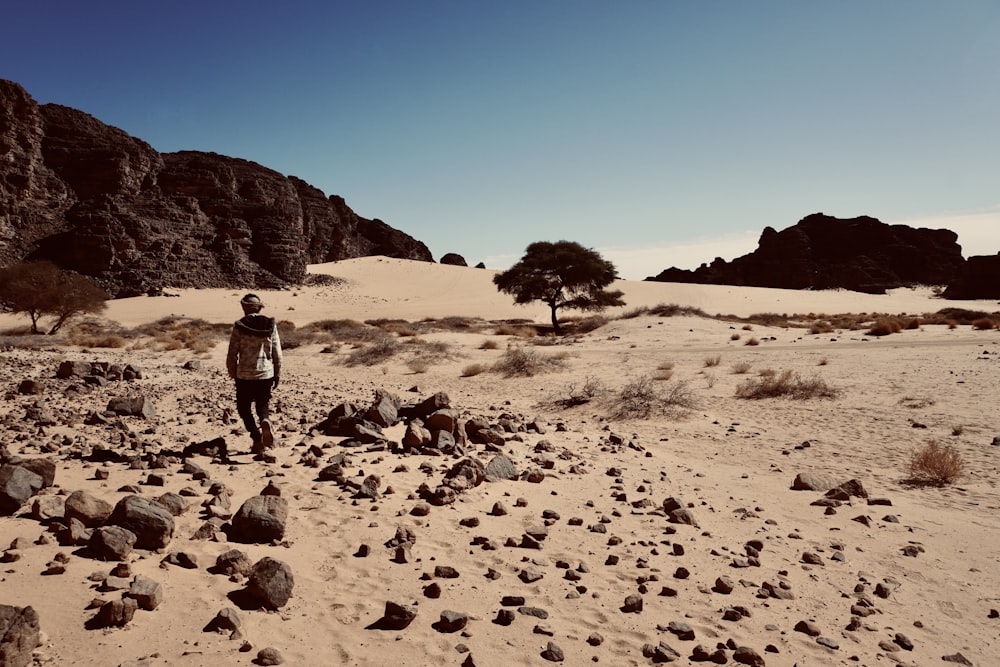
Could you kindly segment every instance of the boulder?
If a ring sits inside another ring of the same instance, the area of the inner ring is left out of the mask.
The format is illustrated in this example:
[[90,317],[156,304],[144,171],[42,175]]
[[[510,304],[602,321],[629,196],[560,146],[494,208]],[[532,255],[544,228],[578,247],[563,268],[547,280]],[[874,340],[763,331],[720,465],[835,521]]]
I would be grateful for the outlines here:
[[21,607],[0,604],[0,664],[4,667],[26,667],[32,663],[32,654],[34,650],[40,643],[40,622],[38,614],[31,606]]
[[156,418],[156,412],[152,400],[144,396],[138,396],[134,397],[119,397],[113,398],[108,402],[107,410],[121,416],[135,416],[150,420]]
[[154,501],[137,495],[130,495],[121,499],[116,505],[109,518],[108,523],[126,528],[137,536],[135,548],[155,550],[167,546],[172,538],[174,530],[174,522],[173,517],[168,510]]
[[284,606],[291,597],[294,584],[294,579],[290,566],[283,562],[269,557],[264,557],[255,564],[249,576],[246,591],[247,595],[262,606],[268,609],[277,609]]
[[137,537],[132,531],[116,525],[98,527],[93,531],[88,544],[88,550],[91,556],[99,560],[112,561],[125,561],[136,543]]
[[0,467],[0,515],[13,515],[33,496],[44,486],[43,478],[30,470],[19,465],[6,464]]
[[92,528],[102,525],[110,516],[114,508],[110,503],[84,490],[76,490],[66,498],[65,504],[64,515],[67,520],[75,518],[81,522],[84,526]]
[[281,540],[284,536],[288,514],[288,500],[279,496],[253,496],[244,502],[232,519],[232,523],[229,535],[234,541],[246,543],[268,543],[275,540]]

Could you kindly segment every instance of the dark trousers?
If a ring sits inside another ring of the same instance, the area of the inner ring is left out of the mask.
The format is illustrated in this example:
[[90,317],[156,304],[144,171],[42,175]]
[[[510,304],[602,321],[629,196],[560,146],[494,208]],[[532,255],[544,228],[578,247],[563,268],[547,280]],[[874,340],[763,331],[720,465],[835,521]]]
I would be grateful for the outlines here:
[[[261,440],[261,434],[257,420],[267,419],[270,413],[269,406],[273,381],[272,379],[254,380],[247,380],[235,379],[237,412],[255,443]],[[257,421],[253,418],[256,411]]]

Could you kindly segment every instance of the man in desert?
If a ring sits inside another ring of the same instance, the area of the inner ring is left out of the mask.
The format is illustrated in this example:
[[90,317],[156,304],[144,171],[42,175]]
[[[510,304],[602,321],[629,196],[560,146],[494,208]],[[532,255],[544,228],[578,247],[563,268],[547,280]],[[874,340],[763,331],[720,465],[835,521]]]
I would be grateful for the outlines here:
[[247,294],[239,301],[245,316],[234,323],[229,343],[226,362],[229,376],[235,380],[237,411],[252,439],[252,452],[258,457],[263,457],[264,451],[273,447],[274,439],[270,417],[270,402],[272,389],[278,387],[282,365],[282,349],[275,319],[261,314],[264,304],[256,294]]

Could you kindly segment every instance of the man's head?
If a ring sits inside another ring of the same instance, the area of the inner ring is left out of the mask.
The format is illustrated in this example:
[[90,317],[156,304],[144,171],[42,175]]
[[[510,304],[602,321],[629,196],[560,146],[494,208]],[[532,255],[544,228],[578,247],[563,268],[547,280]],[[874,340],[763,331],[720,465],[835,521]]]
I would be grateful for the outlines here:
[[257,295],[251,293],[246,295],[241,299],[240,303],[243,309],[246,314],[258,313],[265,306]]

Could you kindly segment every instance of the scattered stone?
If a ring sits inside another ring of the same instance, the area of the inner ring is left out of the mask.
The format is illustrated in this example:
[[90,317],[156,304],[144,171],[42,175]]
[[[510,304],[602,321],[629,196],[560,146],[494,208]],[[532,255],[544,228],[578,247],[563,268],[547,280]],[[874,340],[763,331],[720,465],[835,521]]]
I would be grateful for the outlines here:
[[294,581],[291,569],[286,563],[269,557],[264,557],[254,565],[248,579],[246,591],[249,597],[258,602],[264,607],[270,609],[277,609],[285,605],[291,597]]
[[284,536],[288,514],[288,502],[285,498],[278,496],[264,496],[258,495],[247,499],[233,517],[229,537],[235,541],[246,543],[267,543],[277,540],[281,540]]
[[106,561],[124,561],[128,557],[137,541],[137,537],[132,531],[116,525],[98,527],[94,530],[88,543],[88,551],[93,558]]
[[280,652],[276,648],[270,647],[266,647],[258,652],[255,662],[259,665],[270,666],[280,665],[284,663],[284,659]]
[[174,527],[173,516],[164,507],[149,499],[135,495],[130,495],[121,499],[117,504],[108,519],[108,523],[126,528],[136,535],[135,548],[155,550],[167,546],[172,538]]
[[445,610],[440,613],[439,621],[434,626],[437,631],[444,633],[451,633],[456,632],[465,628],[468,622],[469,617],[467,613],[449,610]]
[[547,643],[546,649],[541,652],[541,657],[547,661],[556,662],[562,662],[565,658],[563,650],[556,644],[551,641]]
[[38,614],[31,606],[21,607],[0,604],[0,665],[7,667],[26,667],[32,663],[32,653],[40,644],[40,620]]
[[229,635],[229,639],[236,639],[241,638],[242,634],[241,629],[242,623],[238,613],[235,609],[229,608],[223,608],[216,615],[205,627],[202,631],[209,632],[214,632]]

